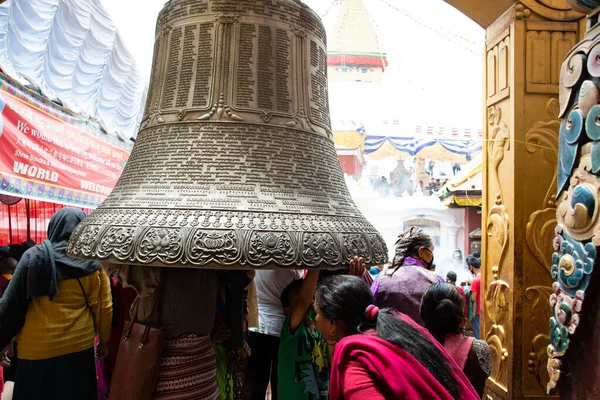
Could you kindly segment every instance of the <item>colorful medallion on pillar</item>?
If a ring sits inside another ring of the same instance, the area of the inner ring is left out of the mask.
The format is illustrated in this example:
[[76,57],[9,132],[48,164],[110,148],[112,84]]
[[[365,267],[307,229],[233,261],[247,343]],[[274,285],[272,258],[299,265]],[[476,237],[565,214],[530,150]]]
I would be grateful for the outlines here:
[[591,11],[595,8],[599,6],[600,6],[600,1],[598,0],[566,0],[567,3],[573,10],[584,13],[587,13]]
[[[551,325],[548,368],[550,379],[548,386],[549,393],[557,387],[565,369],[564,357],[569,350],[570,342],[579,325],[582,307],[586,292],[591,281],[597,255],[597,248],[600,244],[600,219],[598,194],[600,190],[600,104],[600,36],[590,35],[572,51],[563,63],[560,82],[560,110],[562,121],[560,130],[557,179],[558,189],[557,225],[551,274],[555,281],[550,299],[553,315],[550,320]],[[575,10],[588,12],[599,5],[600,1],[582,0],[568,0]]]

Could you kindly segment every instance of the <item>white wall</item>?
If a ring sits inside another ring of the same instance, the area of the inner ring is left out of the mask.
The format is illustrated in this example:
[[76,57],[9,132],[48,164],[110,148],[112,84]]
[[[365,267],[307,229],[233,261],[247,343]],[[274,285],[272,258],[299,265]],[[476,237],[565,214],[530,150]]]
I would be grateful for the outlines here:
[[371,195],[355,196],[354,200],[361,211],[382,235],[387,244],[391,262],[394,254],[394,247],[398,234],[402,232],[404,222],[419,218],[440,222],[440,245],[434,251],[437,267],[436,272],[441,276],[445,276],[448,271],[453,270],[459,275],[459,279],[467,273],[464,263],[455,263],[452,259],[453,252],[457,249],[461,250],[464,261],[465,252],[464,245],[466,232],[464,227],[465,215],[465,210],[458,208],[449,208],[442,205],[437,197],[407,197],[401,198],[391,197],[383,198],[370,194]]

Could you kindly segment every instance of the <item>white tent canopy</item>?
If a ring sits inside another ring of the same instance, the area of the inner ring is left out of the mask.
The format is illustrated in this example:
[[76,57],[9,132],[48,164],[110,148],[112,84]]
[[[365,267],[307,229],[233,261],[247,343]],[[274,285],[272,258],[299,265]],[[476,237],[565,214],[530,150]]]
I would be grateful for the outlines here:
[[130,53],[125,47],[110,17],[98,0],[8,0],[0,5],[0,67],[9,75],[25,84],[34,84],[51,100],[60,100],[64,106],[74,111],[100,120],[107,132],[127,140],[135,137],[143,110],[147,85]]

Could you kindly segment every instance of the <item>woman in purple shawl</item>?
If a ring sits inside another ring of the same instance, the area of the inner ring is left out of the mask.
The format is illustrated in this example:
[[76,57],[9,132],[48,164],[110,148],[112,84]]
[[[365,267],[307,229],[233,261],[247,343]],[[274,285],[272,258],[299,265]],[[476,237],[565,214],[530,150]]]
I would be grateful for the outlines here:
[[392,266],[386,272],[379,275],[372,285],[372,289],[376,305],[382,308],[392,308],[407,315],[419,324],[424,326],[419,312],[422,295],[431,285],[439,281],[433,266],[434,257],[433,253],[434,247],[431,237],[419,228],[411,227],[399,235],[396,245],[396,250]]

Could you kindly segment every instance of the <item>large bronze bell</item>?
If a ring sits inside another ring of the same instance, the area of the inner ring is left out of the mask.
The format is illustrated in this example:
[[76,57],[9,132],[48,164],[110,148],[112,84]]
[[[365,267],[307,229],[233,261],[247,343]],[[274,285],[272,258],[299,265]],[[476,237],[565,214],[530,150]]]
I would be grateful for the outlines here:
[[364,258],[367,264],[380,264],[387,260],[386,245],[379,234],[357,209],[345,184],[332,139],[328,102],[326,34],[319,17],[299,0],[170,0],[158,17],[152,72],[144,118],[131,156],[117,185],[105,202],[76,229],[69,244],[69,254],[74,257],[129,264],[220,269],[340,268],[356,255]]

